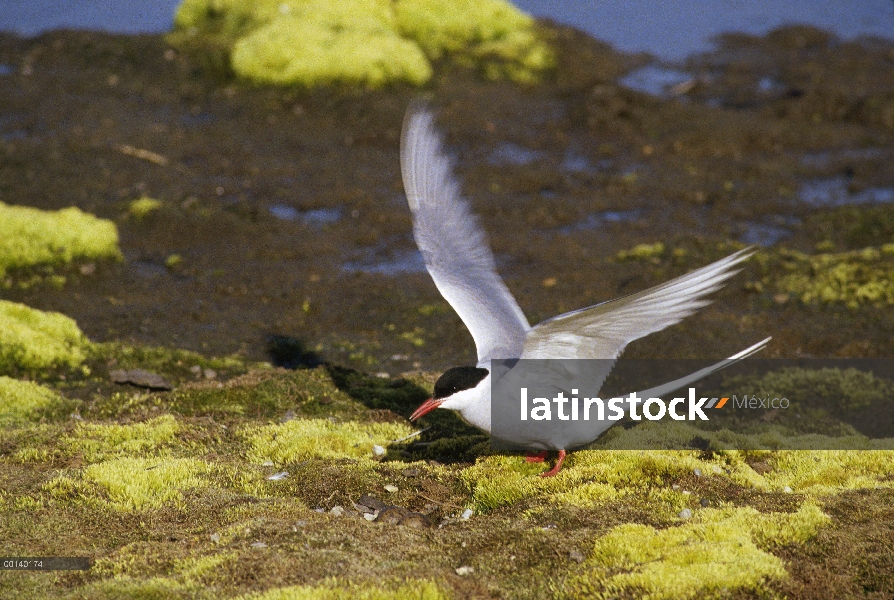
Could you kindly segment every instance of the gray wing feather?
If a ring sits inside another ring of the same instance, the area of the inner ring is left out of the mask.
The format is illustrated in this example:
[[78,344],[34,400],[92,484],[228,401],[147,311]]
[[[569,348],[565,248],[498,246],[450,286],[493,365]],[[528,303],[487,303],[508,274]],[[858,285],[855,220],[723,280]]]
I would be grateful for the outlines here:
[[453,177],[451,162],[443,152],[441,139],[436,130],[432,114],[421,105],[410,106],[404,124],[401,151],[402,174],[408,203],[412,212],[414,237],[430,274],[442,296],[448,301],[466,325],[475,341],[479,363],[494,358],[515,358],[520,355],[530,326],[517,303],[495,270],[495,263],[484,234],[467,203],[461,196],[458,181]]
[[540,323],[530,331],[521,358],[587,358],[616,359],[630,342],[673,325],[710,303],[704,297],[722,287],[727,280],[740,270],[732,268],[754,254],[752,249],[744,249],[695,271],[641,292],[597,305],[564,314]]

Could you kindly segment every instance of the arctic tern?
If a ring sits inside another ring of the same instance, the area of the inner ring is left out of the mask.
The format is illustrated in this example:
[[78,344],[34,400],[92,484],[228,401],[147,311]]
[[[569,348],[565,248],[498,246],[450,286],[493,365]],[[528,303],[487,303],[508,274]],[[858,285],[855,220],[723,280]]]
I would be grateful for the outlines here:
[[[630,342],[673,325],[710,303],[703,297],[721,288],[728,279],[740,271],[733,268],[752,255],[754,250],[744,249],[697,270],[644,291],[551,318],[532,328],[498,273],[484,233],[461,194],[431,112],[421,104],[413,104],[405,117],[401,147],[401,168],[407,200],[412,213],[414,238],[436,287],[461,318],[474,339],[477,351],[477,365],[451,368],[436,381],[433,395],[411,415],[414,421],[438,407],[453,410],[473,426],[491,434],[491,359],[616,359]],[[541,476],[552,476],[558,473],[568,450],[594,441],[615,421],[596,421],[569,428],[560,443],[555,443],[555,431],[543,437],[540,455],[528,456],[533,462],[545,459],[547,449],[559,452],[555,466]],[[640,392],[640,396],[647,398],[676,390],[763,349],[770,337],[723,361],[665,385]],[[614,362],[602,361],[608,366],[593,378],[600,386]],[[560,373],[551,374],[556,389],[564,389]]]

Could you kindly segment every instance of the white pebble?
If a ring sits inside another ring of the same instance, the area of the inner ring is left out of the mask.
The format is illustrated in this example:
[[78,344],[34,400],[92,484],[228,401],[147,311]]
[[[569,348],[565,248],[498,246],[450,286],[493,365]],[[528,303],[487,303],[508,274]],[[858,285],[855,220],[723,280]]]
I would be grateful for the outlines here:
[[219,533],[213,533],[215,534],[211,534],[210,539],[212,542],[217,543],[220,541],[221,537]]
[[785,486],[783,489],[784,493],[792,493],[793,491],[791,487],[789,486]]
[[461,519],[466,520],[467,520],[474,514],[472,509],[465,509],[461,515]]
[[256,548],[264,548],[268,547],[266,543],[262,542],[256,542],[251,544],[251,547]]
[[698,478],[702,477],[702,472],[700,469],[696,468],[695,470],[694,468],[694,475]]
[[678,514],[679,517],[684,519],[688,519],[692,517],[692,513],[691,509],[688,508],[681,510]]
[[343,515],[345,511],[343,507],[337,505],[332,507],[329,512],[334,516],[339,517]]
[[367,521],[374,521],[375,519],[378,515],[378,511],[377,511],[373,513],[364,513],[363,516]]
[[390,493],[395,493],[399,491],[399,487],[389,484],[385,485],[384,486],[385,491],[389,492]]
[[278,481],[284,479],[289,476],[289,473],[285,471],[281,472],[279,472],[272,475],[267,478],[269,480],[274,481]]
[[262,466],[267,467],[274,466],[274,465],[273,461],[269,460],[267,460],[262,463]]
[[385,448],[380,445],[374,445],[373,448],[373,454],[376,456],[384,456],[386,452]]
[[470,566],[461,566],[457,568],[456,567],[455,572],[460,576],[466,576],[470,575],[474,573],[474,568]]

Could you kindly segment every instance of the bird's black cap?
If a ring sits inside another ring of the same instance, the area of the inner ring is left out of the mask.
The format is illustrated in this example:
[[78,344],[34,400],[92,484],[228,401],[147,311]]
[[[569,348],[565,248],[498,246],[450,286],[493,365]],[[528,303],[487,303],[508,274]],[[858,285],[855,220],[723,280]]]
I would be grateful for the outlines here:
[[489,373],[488,369],[464,366],[451,368],[441,375],[435,384],[433,399],[439,399],[446,398],[457,392],[476,387]]

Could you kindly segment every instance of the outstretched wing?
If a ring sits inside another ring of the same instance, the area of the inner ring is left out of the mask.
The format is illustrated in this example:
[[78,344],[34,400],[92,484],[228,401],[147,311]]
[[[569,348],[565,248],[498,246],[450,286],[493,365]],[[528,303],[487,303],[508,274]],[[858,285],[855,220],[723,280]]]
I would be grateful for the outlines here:
[[451,163],[443,152],[441,139],[436,130],[432,114],[424,106],[412,105],[405,118],[401,151],[402,174],[407,198],[413,217],[414,236],[429,272],[442,296],[448,301],[466,325],[475,341],[479,363],[494,358],[516,358],[521,352],[530,326],[517,303],[495,270],[494,260],[484,235],[466,201],[462,199],[458,183],[451,174]]
[[755,253],[749,248],[737,252],[727,257],[680,277],[638,293],[555,317],[539,324],[531,330],[525,343],[521,358],[587,358],[616,359],[628,343],[677,323],[709,303],[704,297],[722,287],[727,280],[740,270],[732,268]]

